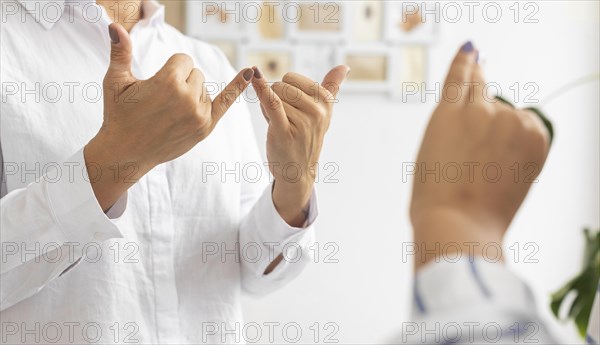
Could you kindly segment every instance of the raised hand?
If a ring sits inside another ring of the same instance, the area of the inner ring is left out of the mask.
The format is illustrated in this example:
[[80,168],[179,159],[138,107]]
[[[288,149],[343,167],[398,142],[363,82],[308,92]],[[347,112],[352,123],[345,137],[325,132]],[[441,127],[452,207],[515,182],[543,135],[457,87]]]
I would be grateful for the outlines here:
[[[516,109],[504,102],[492,100],[485,94],[485,80],[480,66],[477,62],[478,51],[468,42],[458,52],[450,68],[441,101],[431,118],[417,158],[410,214],[415,232],[416,245],[426,244],[431,250],[437,244],[442,245],[452,243],[461,245],[466,242],[478,242],[480,251],[484,244],[492,242],[499,244],[515,214],[544,165],[549,149],[549,133],[541,119],[532,111]],[[417,257],[417,266],[427,261]]]
[[84,149],[86,163],[98,166],[106,173],[117,164],[126,173],[127,179],[121,178],[115,183],[114,174],[104,174],[106,178],[99,176],[91,181],[94,191],[101,206],[106,209],[116,202],[126,189],[154,167],[159,164],[175,159],[188,151],[210,134],[221,118],[239,95],[246,89],[252,79],[253,71],[249,68],[241,71],[227,87],[212,102],[204,85],[205,78],[202,72],[194,67],[192,59],[184,54],[174,54],[156,75],[147,80],[138,80],[131,74],[132,46],[128,33],[118,24],[112,24],[109,28],[112,44],[110,64],[103,83],[104,95],[104,122],[99,132]]
[[316,168],[322,147],[325,134],[329,127],[337,93],[341,84],[349,72],[349,66],[338,66],[329,72],[320,85],[306,77],[295,73],[289,73],[284,76],[282,81],[269,86],[258,68],[254,68],[254,78],[252,83],[257,93],[263,113],[269,124],[267,136],[267,156],[275,182],[273,197],[276,208],[284,220],[293,226],[301,226],[305,220],[305,208],[309,201],[315,180]]

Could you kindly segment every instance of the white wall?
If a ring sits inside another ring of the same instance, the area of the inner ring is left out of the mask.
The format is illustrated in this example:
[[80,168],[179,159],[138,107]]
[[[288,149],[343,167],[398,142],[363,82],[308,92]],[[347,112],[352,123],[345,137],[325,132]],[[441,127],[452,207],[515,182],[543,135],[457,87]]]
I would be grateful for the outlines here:
[[[320,342],[329,331],[323,329],[323,323],[335,322],[340,330],[334,338],[343,343],[385,342],[407,318],[410,303],[412,264],[402,262],[399,244],[410,240],[411,232],[407,215],[410,185],[401,181],[401,162],[413,160],[429,115],[435,104],[404,104],[379,96],[341,95],[321,162],[336,162],[340,167],[339,184],[319,184],[320,215],[318,222],[318,241],[322,244],[333,241],[339,246],[338,263],[321,263],[312,265],[294,282],[282,290],[260,300],[245,299],[245,316],[248,322],[296,322],[303,327],[304,334],[301,343],[311,343],[314,335],[308,328],[317,321],[321,323]],[[508,236],[508,242],[535,242],[539,245],[538,264],[520,263],[512,266],[532,285],[540,299],[540,309],[547,313],[548,296],[578,271],[583,242],[581,232],[583,226],[599,227],[599,87],[596,81],[567,93],[544,109],[554,123],[557,132],[554,145],[545,169],[517,217]],[[474,25],[465,20],[455,24],[443,23],[440,42],[433,47],[431,65],[432,81],[442,81],[454,52],[464,41],[471,39],[486,55],[485,68],[488,80],[500,83],[505,90],[515,82],[536,82],[540,87],[539,100],[570,80],[599,71],[599,44],[598,1],[548,1],[539,3],[538,24],[515,24],[508,9],[513,2],[503,3],[504,17],[497,24],[485,23],[479,10]],[[258,111],[255,116],[259,141],[264,143],[265,125]],[[572,340],[575,333],[572,327],[555,324],[557,331]],[[283,341],[280,329],[275,334],[279,342]]]

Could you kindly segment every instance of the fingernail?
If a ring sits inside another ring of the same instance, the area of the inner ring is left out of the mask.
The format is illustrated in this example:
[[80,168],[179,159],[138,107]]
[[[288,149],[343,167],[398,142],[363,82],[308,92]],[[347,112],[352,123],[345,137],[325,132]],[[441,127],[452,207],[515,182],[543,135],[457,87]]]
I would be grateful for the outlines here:
[[479,63],[480,61],[480,53],[478,49],[476,52],[476,63]]
[[249,68],[245,70],[243,74],[243,78],[248,82],[251,81],[252,78],[254,74],[254,71],[250,68]]
[[351,70],[352,69],[348,68],[346,75],[347,78],[349,74],[350,74]]
[[109,35],[113,44],[117,44],[121,41],[120,40],[119,36],[116,30],[111,26],[108,27],[109,31]]
[[257,79],[261,79],[263,78],[263,74],[262,73],[258,67],[254,66],[253,68],[254,72],[254,77]]
[[471,41],[467,41],[461,48],[461,51],[468,53],[473,51],[474,49],[474,47]]

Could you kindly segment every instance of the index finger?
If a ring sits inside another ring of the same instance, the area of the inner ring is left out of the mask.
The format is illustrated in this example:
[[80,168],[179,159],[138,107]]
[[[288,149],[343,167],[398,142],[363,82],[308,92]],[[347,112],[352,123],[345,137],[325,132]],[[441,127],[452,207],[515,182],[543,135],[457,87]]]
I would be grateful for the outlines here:
[[289,123],[283,104],[283,102],[280,98],[271,88],[268,84],[262,73],[258,67],[254,67],[254,77],[252,83],[254,87],[261,105],[264,110],[263,115],[268,118],[269,124],[281,128],[285,128]]
[[247,68],[238,73],[238,74],[223,90],[223,91],[216,96],[212,103],[212,109],[211,113],[213,120],[217,121],[220,120],[227,111],[250,84],[254,72],[251,68]]
[[[460,49],[453,60],[444,85],[442,101],[447,101],[453,103],[464,104],[469,100],[472,77],[473,77],[473,68],[476,64],[477,54],[473,45],[471,42],[466,42]],[[456,89],[457,94],[449,93]]]

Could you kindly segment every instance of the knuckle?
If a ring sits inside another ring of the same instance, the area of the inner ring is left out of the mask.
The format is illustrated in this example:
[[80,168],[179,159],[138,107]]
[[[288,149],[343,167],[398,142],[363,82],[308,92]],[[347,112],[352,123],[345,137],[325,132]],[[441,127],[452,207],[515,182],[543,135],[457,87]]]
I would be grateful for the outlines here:
[[319,121],[326,117],[327,115],[327,110],[322,106],[318,104],[311,102],[309,103],[307,114],[311,119]]
[[256,93],[258,98],[262,100],[263,96],[268,97],[269,90],[268,86],[267,86],[260,84],[254,85],[254,83],[251,87],[253,88]]
[[267,103],[268,108],[272,110],[276,110],[280,108],[282,106],[282,102],[280,98],[277,96],[273,94],[274,95],[269,96]]
[[319,85],[318,88],[319,102],[332,102],[334,99],[333,93],[331,91],[324,87]]
[[476,113],[489,117],[492,117],[496,113],[492,103],[487,102],[486,101],[482,102],[473,103],[471,106],[475,109]]
[[292,72],[288,72],[283,76],[282,81],[285,83],[292,83],[296,78],[296,73]]
[[191,63],[193,62],[192,58],[188,55],[184,53],[177,53],[172,56],[172,57],[176,62],[183,63]]
[[498,112],[500,116],[503,120],[508,121],[520,122],[520,116],[518,112],[519,111],[515,109],[503,108],[498,110]]
[[283,90],[285,86],[286,85],[282,82],[277,81],[272,83],[270,88],[274,91],[281,90]]
[[217,115],[219,119],[221,115],[222,116],[228,111],[229,107],[227,104],[221,103],[223,104],[218,104],[214,106],[213,111],[213,113],[217,114]]
[[209,119],[209,117],[205,115],[202,111],[198,109],[192,119],[193,121],[193,126],[197,131],[204,132],[207,126]]
[[161,82],[165,84],[165,86],[169,88],[170,90],[174,90],[178,91],[179,81],[178,81],[175,73],[173,72],[169,72],[171,73],[166,73],[162,79]]
[[326,108],[322,107],[321,106],[318,112],[319,113],[317,113],[320,119],[327,119],[329,116],[330,112]]
[[321,109],[316,115],[317,118],[319,123],[325,123],[329,118],[329,112],[323,109]]
[[194,68],[192,71],[192,72],[199,81],[204,82],[206,78],[205,77],[204,73],[199,69],[198,68]]
[[236,95],[232,92],[224,92],[226,93],[222,94],[222,107],[226,109],[233,105],[236,99],[237,99]]

